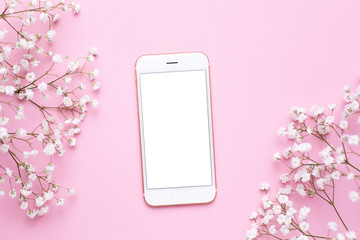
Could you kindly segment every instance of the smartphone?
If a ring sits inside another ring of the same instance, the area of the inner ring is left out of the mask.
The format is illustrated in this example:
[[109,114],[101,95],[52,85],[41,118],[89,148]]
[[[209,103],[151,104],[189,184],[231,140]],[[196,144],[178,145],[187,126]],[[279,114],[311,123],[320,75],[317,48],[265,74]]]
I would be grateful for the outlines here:
[[194,204],[211,202],[216,195],[212,116],[208,58],[204,53],[195,52],[193,53],[184,53],[141,56],[136,63],[136,76],[138,103],[140,137],[144,198],[147,204],[154,206]]

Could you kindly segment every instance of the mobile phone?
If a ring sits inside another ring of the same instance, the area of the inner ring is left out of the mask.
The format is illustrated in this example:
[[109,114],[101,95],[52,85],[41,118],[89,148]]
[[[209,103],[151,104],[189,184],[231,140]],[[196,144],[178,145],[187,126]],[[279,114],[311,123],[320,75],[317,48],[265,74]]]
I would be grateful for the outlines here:
[[211,202],[216,196],[214,153],[212,117],[209,72],[209,62],[206,55],[198,52],[184,53],[141,56],[136,63],[136,76],[138,103],[140,138],[144,197],[146,202],[152,206],[193,204]]

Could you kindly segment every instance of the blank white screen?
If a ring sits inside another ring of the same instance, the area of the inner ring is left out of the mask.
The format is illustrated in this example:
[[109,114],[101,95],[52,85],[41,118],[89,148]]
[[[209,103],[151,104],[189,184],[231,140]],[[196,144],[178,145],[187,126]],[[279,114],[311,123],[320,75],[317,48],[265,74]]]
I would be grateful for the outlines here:
[[211,185],[212,181],[211,176],[211,168],[207,97],[206,77],[204,69],[199,71],[191,71],[160,73],[141,74],[140,78],[141,90],[144,142],[146,176],[148,189],[195,186]]

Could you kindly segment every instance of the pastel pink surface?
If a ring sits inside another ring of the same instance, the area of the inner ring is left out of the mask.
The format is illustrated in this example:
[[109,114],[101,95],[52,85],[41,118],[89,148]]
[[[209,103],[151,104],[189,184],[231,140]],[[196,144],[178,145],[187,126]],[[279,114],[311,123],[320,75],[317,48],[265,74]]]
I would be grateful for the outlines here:
[[[309,109],[313,104],[324,105],[334,102],[341,103],[341,87],[345,84],[355,85],[358,81],[360,70],[360,1],[313,1],[263,0],[241,1],[237,0],[177,1],[154,0],[110,1],[80,0],[82,10],[78,16],[65,15],[56,26],[57,36],[54,46],[59,52],[74,56],[87,54],[87,46],[96,46],[99,50],[98,64],[102,88],[97,96],[100,102],[99,108],[91,112],[82,126],[83,130],[78,139],[78,146],[56,162],[57,172],[55,177],[57,181],[77,189],[76,196],[66,199],[65,205],[60,209],[53,207],[47,216],[34,221],[27,218],[22,212],[15,201],[0,198],[0,226],[2,239],[134,239],[242,239],[245,231],[249,226],[248,214],[259,207],[261,195],[258,190],[259,183],[266,180],[274,184],[278,183],[281,167],[272,161],[272,154],[286,147],[286,141],[276,135],[277,129],[289,121],[288,112],[292,105],[304,106]],[[207,205],[200,205],[154,208],[147,206],[143,200],[135,77],[134,68],[136,60],[141,54],[201,51],[207,54],[210,60],[216,167],[218,194],[214,202]],[[360,230],[360,215],[349,212],[355,207],[350,202],[340,203],[348,219],[354,219],[351,229]],[[324,213],[312,228],[325,229],[328,219],[334,215]],[[319,206],[317,211],[327,211],[327,207]]]

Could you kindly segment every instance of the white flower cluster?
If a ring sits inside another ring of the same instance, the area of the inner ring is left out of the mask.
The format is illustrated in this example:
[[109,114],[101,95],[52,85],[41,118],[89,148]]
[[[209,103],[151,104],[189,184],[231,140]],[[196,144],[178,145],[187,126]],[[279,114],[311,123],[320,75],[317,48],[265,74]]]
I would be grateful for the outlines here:
[[[360,142],[360,136],[352,129],[359,129],[355,126],[351,127],[351,124],[360,124],[360,84],[353,93],[348,85],[343,88],[343,92],[346,103],[339,118],[336,117],[336,104],[330,104],[327,110],[319,106],[313,106],[308,114],[304,107],[291,107],[290,114],[293,121],[286,127],[281,127],[278,131],[278,135],[287,137],[293,143],[282,151],[274,154],[273,159],[284,163],[290,170],[280,175],[280,181],[286,186],[280,189],[273,201],[267,194],[269,187],[269,183],[261,183],[260,190],[267,192],[262,201],[262,207],[255,212],[251,213],[250,218],[253,222],[250,229],[245,233],[245,239],[289,239],[293,240],[310,239],[332,239],[343,240],[348,239],[352,240],[356,239],[356,233],[350,230],[338,210],[335,201],[337,181],[347,181],[353,189],[348,194],[350,202],[358,202],[360,198],[360,172],[358,147]],[[310,207],[303,207],[299,209],[295,209],[291,200],[292,193],[296,193],[303,197],[307,197],[310,201],[314,198],[322,199],[338,217],[338,223],[332,221],[328,222],[329,235],[325,236],[311,232],[307,217],[310,211]],[[352,117],[357,117],[357,121],[351,121]]]
[[[20,199],[20,208],[26,211],[30,218],[43,215],[49,211],[49,201],[55,201],[57,205],[63,205],[64,201],[59,190],[63,189],[70,195],[74,194],[75,190],[61,186],[53,181],[54,162],[57,156],[63,156],[67,147],[74,147],[76,143],[76,136],[80,131],[80,124],[85,118],[89,105],[97,107],[98,101],[92,98],[86,90],[86,85],[90,85],[93,91],[100,89],[100,84],[97,80],[99,73],[99,69],[88,70],[89,66],[94,61],[97,54],[97,48],[90,48],[88,56],[72,60],[60,54],[54,54],[49,50],[44,50],[49,46],[48,42],[53,43],[57,34],[53,27],[53,23],[59,19],[61,13],[70,10],[75,14],[79,13],[80,5],[59,0],[55,2],[48,0],[32,0],[28,1],[6,0],[1,16],[3,27],[0,27],[0,150],[1,158],[7,157],[12,164],[6,165],[8,161],[0,161],[0,183],[9,182],[9,197]],[[27,26],[36,24],[46,24],[48,31],[30,33],[29,31],[37,28]],[[38,166],[41,161],[44,167],[35,167],[31,162],[36,160]],[[5,188],[0,187],[0,196],[5,196]],[[39,114],[39,119],[34,115]],[[61,73],[61,68],[65,69]],[[32,123],[34,127],[29,127]]]

